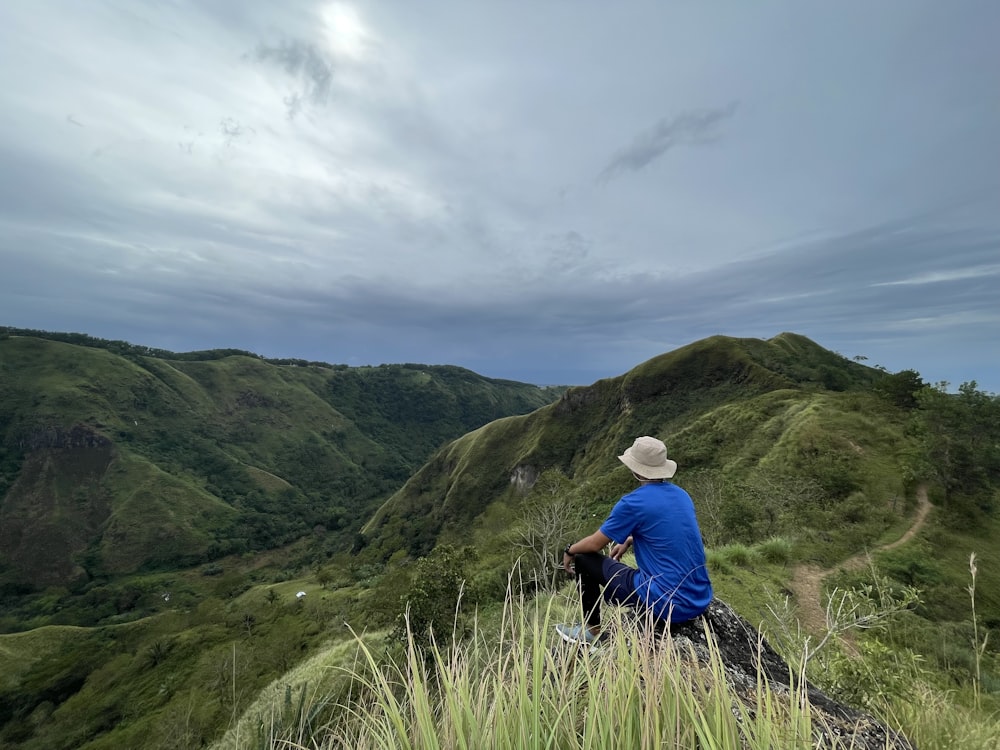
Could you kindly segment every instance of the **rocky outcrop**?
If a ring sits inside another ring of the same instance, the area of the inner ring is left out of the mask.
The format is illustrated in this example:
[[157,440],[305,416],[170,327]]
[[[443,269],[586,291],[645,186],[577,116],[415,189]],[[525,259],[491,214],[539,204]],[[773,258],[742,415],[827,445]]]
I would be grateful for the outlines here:
[[[715,598],[702,618],[673,627],[671,633],[675,643],[683,652],[693,652],[701,663],[709,664],[711,659],[708,637],[713,637],[715,647],[724,665],[727,679],[737,695],[745,697],[749,703],[753,702],[759,674],[764,676],[775,694],[791,696],[792,690],[789,666],[752,625],[722,601]],[[891,747],[900,750],[915,750],[914,746],[903,736],[870,716],[833,700],[808,683],[804,691],[810,704],[814,733],[814,748],[847,747],[869,750],[884,750]]]
[[510,477],[510,483],[516,490],[519,494],[524,495],[528,493],[534,485],[538,478],[538,469],[533,466],[524,464],[516,466]]
[[70,428],[56,427],[36,428],[27,434],[19,440],[19,447],[25,450],[30,451],[46,448],[108,448],[113,442],[106,436],[85,425],[77,424]]
[[115,458],[115,447],[108,437],[85,425],[79,424],[69,428],[59,427],[36,428],[25,433],[17,442],[25,454],[16,478],[6,493],[0,494],[0,568],[8,567],[15,571],[20,581],[33,586],[60,585],[85,577],[86,572],[77,559],[87,548],[111,513],[111,497],[102,484],[104,476]]

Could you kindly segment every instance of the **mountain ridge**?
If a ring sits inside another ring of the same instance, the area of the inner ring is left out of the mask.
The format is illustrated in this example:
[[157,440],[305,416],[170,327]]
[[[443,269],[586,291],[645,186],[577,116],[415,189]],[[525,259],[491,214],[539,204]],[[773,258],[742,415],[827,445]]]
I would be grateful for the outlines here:
[[[454,514],[452,527],[468,523],[491,502],[501,499],[518,480],[555,468],[572,477],[585,478],[603,475],[617,466],[616,456],[638,435],[683,435],[690,432],[685,421],[711,404],[717,410],[732,402],[741,402],[771,394],[794,393],[797,399],[819,399],[832,384],[844,391],[868,389],[882,373],[843,358],[800,335],[785,333],[766,341],[713,336],[647,360],[621,376],[599,380],[594,385],[569,388],[557,401],[530,414],[491,423],[443,447],[381,506],[362,531],[374,544],[388,551],[402,545],[414,554],[426,553],[445,526],[448,515]],[[668,438],[671,454],[700,463],[694,450]],[[483,471],[464,471],[467,466],[487,466]],[[387,523],[392,529],[379,531]]]

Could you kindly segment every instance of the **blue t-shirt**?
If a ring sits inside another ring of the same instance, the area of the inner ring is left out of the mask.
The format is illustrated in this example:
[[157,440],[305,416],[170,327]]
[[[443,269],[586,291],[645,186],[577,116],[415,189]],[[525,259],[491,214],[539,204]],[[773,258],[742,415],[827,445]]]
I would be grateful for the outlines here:
[[668,482],[644,484],[619,500],[599,530],[617,543],[623,543],[629,535],[633,537],[633,548],[638,568],[633,584],[636,592],[658,618],[679,622],[694,618],[704,611],[713,597],[713,591],[708,575],[704,548],[691,497],[681,488]]

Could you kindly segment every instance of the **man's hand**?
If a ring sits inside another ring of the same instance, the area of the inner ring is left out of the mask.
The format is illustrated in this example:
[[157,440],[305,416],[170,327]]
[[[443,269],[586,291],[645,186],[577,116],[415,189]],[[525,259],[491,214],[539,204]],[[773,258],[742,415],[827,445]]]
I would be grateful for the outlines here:
[[620,561],[624,555],[632,545],[633,541],[632,537],[629,536],[624,543],[615,545],[610,552],[610,557],[616,561]]
[[563,569],[570,575],[575,575],[574,556],[567,554],[564,550],[562,565]]

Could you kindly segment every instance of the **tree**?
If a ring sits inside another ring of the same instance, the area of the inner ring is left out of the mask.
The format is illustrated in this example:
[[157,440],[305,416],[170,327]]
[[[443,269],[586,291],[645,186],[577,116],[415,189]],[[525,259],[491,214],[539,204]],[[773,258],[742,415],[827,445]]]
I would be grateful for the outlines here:
[[731,540],[726,531],[724,512],[726,501],[726,481],[719,472],[699,471],[686,475],[685,486],[697,508],[699,526],[706,546],[713,547],[719,546]]
[[917,371],[910,369],[891,374],[887,374],[882,377],[874,384],[873,389],[878,395],[901,408],[912,409],[918,406],[917,394],[927,386]]
[[244,612],[240,619],[240,623],[247,633],[247,638],[251,637],[253,633],[253,629],[257,622],[256,616],[252,613],[248,612]]
[[334,573],[331,567],[319,565],[315,571],[315,576],[317,581],[322,588],[327,588],[334,579]]
[[987,504],[991,486],[1000,480],[1000,397],[979,390],[975,381],[962,383],[957,394],[947,393],[948,382],[940,382],[933,386],[927,386],[917,393],[918,408],[914,416],[914,430],[920,442],[921,450],[918,460],[918,471],[935,480],[944,490],[946,504],[951,496],[981,497],[983,503]]
[[410,590],[404,597],[405,610],[397,620],[396,636],[405,641],[407,628],[412,633],[415,643],[425,646],[429,643],[435,627],[441,632],[459,628],[462,598],[466,575],[466,563],[475,559],[477,553],[473,547],[456,548],[450,545],[436,547],[431,554],[417,561],[411,580]]
[[528,581],[544,589],[553,589],[561,560],[561,552],[565,545],[575,540],[581,529],[580,504],[575,495],[575,485],[557,469],[550,469],[539,477],[523,505],[517,522],[511,531],[511,542],[515,548],[519,549],[522,568],[527,574]]

